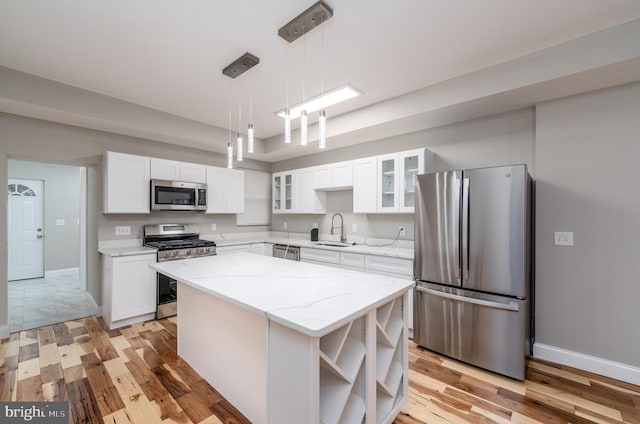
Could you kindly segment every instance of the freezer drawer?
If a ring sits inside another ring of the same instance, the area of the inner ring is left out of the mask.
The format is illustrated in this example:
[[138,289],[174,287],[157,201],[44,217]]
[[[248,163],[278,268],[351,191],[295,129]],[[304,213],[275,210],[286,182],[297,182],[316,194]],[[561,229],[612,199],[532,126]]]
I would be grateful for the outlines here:
[[523,381],[525,375],[527,337],[527,302],[522,300],[468,292],[459,289],[449,288],[418,282],[414,296],[414,340],[418,345],[453,358]]

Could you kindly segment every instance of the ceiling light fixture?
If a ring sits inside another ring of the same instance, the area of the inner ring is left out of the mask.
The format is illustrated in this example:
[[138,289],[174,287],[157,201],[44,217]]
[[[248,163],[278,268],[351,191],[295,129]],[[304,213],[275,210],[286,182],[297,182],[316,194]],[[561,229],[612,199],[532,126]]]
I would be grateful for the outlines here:
[[[260,59],[256,56],[248,52],[237,59],[222,70],[223,74],[233,79],[241,75],[259,63]],[[241,89],[238,104],[239,111],[238,114],[238,133],[236,141],[237,145],[237,160],[242,162],[243,158],[244,141],[241,131],[241,99],[242,91]],[[248,153],[253,153],[253,135],[254,131],[253,124],[249,121],[247,131],[248,139]],[[227,148],[227,167],[232,169],[232,157],[233,148],[229,137]],[[229,106],[229,134],[231,131],[231,107]],[[251,122],[252,116],[252,99],[250,100],[250,108],[249,119]],[[229,92],[229,105],[231,101]]]
[[[278,35],[290,43],[303,36],[303,68],[302,77],[303,81],[302,94],[302,102],[293,108],[289,106],[288,85],[287,77],[287,102],[284,110],[276,113],[285,119],[285,143],[290,142],[290,120],[299,117],[301,118],[300,125],[301,145],[306,145],[308,140],[308,113],[320,110],[318,121],[319,139],[319,148],[326,148],[326,114],[324,107],[356,96],[361,93],[350,86],[341,87],[337,92],[333,90],[325,94],[323,89],[324,57],[321,61],[321,94],[307,102],[305,89],[306,53],[306,33],[321,25],[329,18],[333,17],[333,10],[321,0],[311,6],[278,30]],[[322,35],[322,55],[324,52],[324,29]],[[289,67],[287,62],[287,73]]]
[[[361,91],[348,84],[330,90],[321,95],[314,96],[306,101],[306,104],[298,103],[289,107],[291,120],[300,117],[302,109],[304,109],[309,113],[320,110],[324,107],[331,106],[358,96],[362,94]],[[285,116],[285,108],[275,113],[282,118]]]

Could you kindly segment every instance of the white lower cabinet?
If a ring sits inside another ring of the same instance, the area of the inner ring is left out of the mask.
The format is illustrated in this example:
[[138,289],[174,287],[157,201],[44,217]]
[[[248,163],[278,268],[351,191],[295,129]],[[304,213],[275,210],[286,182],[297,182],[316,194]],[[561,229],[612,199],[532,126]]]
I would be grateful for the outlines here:
[[104,319],[110,329],[116,328],[150,319],[155,316],[157,283],[156,272],[149,268],[149,265],[156,262],[156,253],[112,257],[107,255],[103,255],[103,287],[102,298]]
[[310,248],[300,248],[300,261],[303,262],[316,263],[330,266],[339,267],[340,261],[340,252],[329,250]]
[[238,252],[247,252],[251,253],[252,249],[250,244],[243,244],[241,245],[237,245],[225,246],[217,247],[216,250],[217,255],[221,255],[229,253]]
[[359,271],[365,271],[365,255],[363,254],[344,252],[340,252],[340,262],[341,268],[358,270]]
[[250,252],[253,253],[263,255],[265,255],[265,243],[254,243],[250,245]]
[[262,253],[266,256],[273,256],[273,246],[275,246],[271,243],[263,243],[264,247],[264,253]]

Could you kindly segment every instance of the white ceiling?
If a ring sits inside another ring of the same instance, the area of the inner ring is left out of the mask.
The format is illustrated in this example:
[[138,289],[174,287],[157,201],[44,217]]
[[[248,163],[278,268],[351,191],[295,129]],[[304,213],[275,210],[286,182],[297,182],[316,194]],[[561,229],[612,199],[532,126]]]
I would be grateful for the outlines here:
[[[324,54],[324,89],[349,83],[361,90],[364,95],[327,109],[328,119],[447,80],[563,43],[640,17],[640,0],[402,0],[395,2],[376,0],[327,0],[335,15],[324,26],[289,45],[277,35],[277,30],[312,4],[314,0],[239,0],[227,1],[201,0],[55,0],[0,0],[0,65],[217,127],[228,129],[230,101],[233,132],[238,128],[238,99],[243,100],[242,127],[246,128],[249,97],[253,100],[253,121],[257,137],[265,139],[282,133],[282,119],[273,114],[285,105],[287,53],[291,64],[289,75],[290,103],[301,101],[303,60],[306,56],[305,86],[307,97],[320,92],[320,61]],[[259,56],[260,64],[234,81],[223,75],[220,70],[247,51]],[[324,50],[320,45],[324,33]]]

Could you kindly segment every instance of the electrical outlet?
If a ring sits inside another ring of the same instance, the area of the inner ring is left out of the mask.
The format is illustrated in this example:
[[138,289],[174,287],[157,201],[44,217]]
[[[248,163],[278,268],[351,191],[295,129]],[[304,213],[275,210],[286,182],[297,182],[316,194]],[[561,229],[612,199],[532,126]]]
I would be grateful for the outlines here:
[[400,226],[399,229],[399,236],[404,236],[406,235],[406,231],[405,226]]
[[283,222],[283,229],[286,230],[287,228],[287,222],[285,222],[287,221]]
[[214,223],[212,223],[211,226],[211,231],[215,231],[213,232],[217,231],[217,225]]
[[59,226],[64,226],[65,224],[65,219],[56,219],[56,225]]
[[357,233],[357,224],[353,223],[352,226],[352,233]]
[[312,228],[317,229],[318,227],[318,223],[312,223]]
[[126,235],[130,235],[131,233],[131,227],[129,226],[116,226],[115,229],[115,235],[123,236]]
[[573,232],[554,232],[554,245],[561,246],[573,246]]

